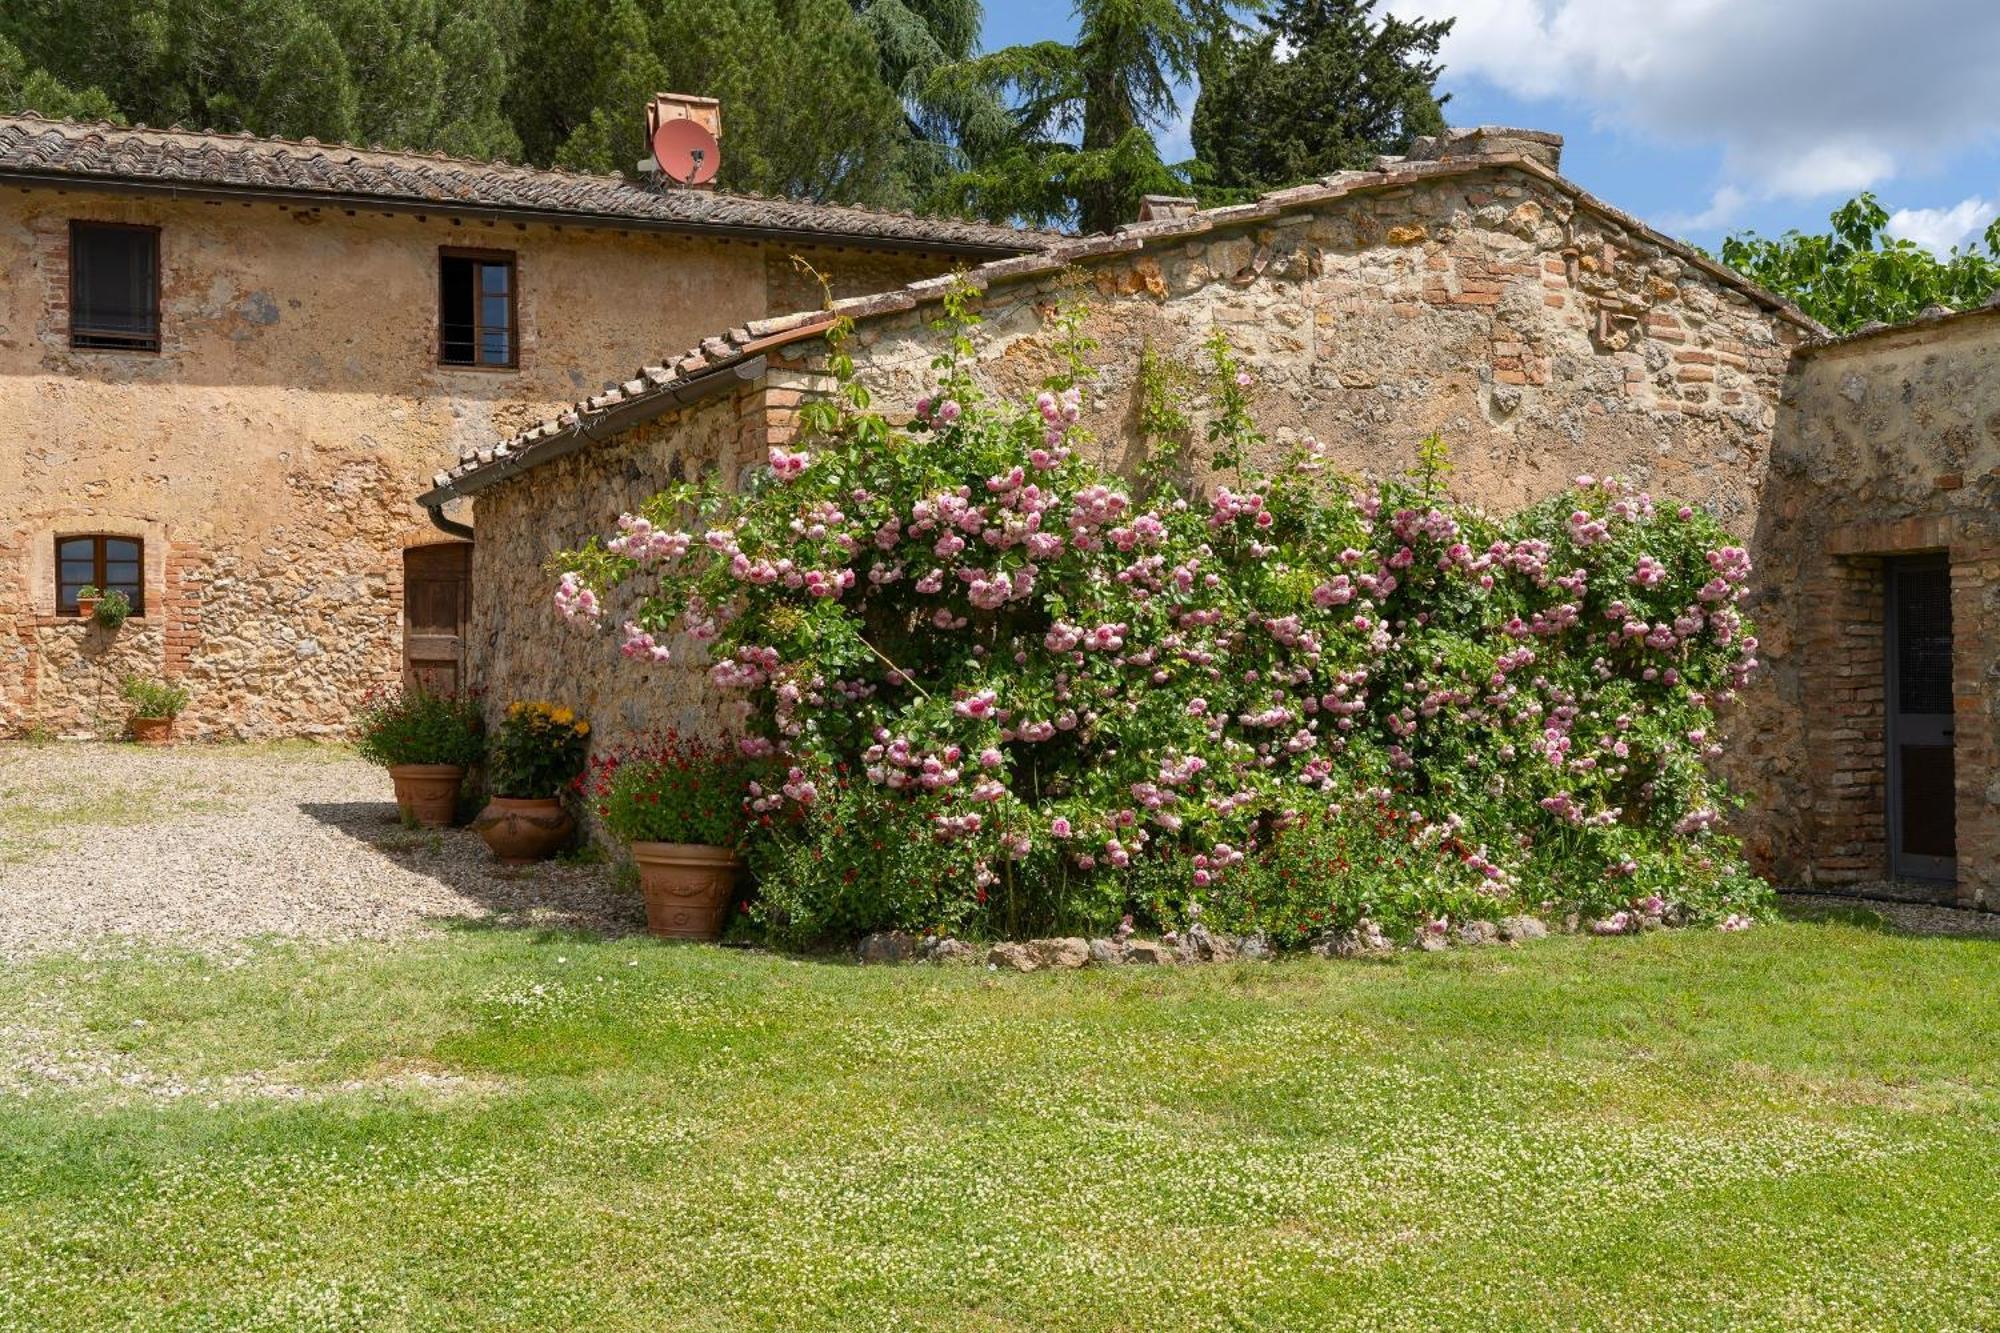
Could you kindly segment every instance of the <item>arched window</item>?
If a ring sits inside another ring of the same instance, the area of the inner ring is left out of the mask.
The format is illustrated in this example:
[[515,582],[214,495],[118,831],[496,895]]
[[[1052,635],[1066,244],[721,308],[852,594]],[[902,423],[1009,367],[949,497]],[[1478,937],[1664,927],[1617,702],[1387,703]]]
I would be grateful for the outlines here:
[[140,538],[105,534],[60,536],[56,537],[57,614],[77,614],[77,593],[89,585],[103,592],[120,591],[130,600],[133,615],[144,614],[143,543]]

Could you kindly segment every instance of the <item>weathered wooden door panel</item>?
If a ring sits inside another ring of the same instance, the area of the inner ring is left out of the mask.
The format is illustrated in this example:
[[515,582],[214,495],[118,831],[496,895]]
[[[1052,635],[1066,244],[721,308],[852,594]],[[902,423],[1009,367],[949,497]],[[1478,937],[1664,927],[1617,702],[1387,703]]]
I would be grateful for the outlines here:
[[472,544],[462,542],[408,548],[404,554],[404,684],[442,692],[459,690],[465,683],[464,648],[469,612]]

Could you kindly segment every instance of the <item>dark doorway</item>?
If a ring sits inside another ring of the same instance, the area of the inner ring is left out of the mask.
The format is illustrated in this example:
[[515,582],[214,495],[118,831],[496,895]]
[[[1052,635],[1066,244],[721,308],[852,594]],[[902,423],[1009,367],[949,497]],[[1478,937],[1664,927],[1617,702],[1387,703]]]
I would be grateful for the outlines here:
[[464,685],[464,646],[469,610],[472,543],[455,542],[409,548],[404,553],[404,684],[441,692],[455,692]]
[[1891,872],[1897,877],[1953,882],[1956,870],[1951,579],[1944,557],[1912,557],[1891,562],[1887,570],[1887,721]]

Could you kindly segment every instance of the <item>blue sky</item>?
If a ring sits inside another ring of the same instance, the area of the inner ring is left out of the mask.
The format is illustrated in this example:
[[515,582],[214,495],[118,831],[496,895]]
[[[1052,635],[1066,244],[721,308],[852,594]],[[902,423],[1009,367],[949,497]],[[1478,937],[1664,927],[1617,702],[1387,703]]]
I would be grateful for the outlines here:
[[[1382,0],[1382,12],[1459,20],[1443,51],[1453,124],[1498,123],[1552,130],[1566,135],[1564,173],[1594,194],[1677,235],[1712,248],[1730,231],[1822,230],[1829,211],[1861,189],[1873,189],[1896,216],[1891,229],[1938,249],[1971,242],[2000,210],[2000,0]],[[1073,35],[1072,0],[988,0],[987,46]],[[1161,136],[1169,161],[1189,156],[1184,117]]]

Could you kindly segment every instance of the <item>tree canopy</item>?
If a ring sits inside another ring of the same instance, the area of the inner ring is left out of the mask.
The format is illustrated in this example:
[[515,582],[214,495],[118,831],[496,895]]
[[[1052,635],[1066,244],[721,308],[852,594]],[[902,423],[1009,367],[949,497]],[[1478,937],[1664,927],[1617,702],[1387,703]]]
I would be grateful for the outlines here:
[[1984,231],[1984,255],[1975,245],[1940,258],[1915,242],[1888,235],[1889,214],[1872,193],[1864,193],[1832,212],[1829,232],[1809,235],[1793,229],[1774,241],[1747,231],[1724,240],[1720,256],[1725,264],[1774,292],[1789,298],[1809,315],[1838,332],[1851,332],[1870,322],[1899,324],[1934,306],[1955,310],[1977,307],[2000,288],[2000,219]]
[[601,171],[630,171],[645,153],[642,107],[654,91],[669,90],[719,97],[725,105],[724,186],[813,199],[908,205],[917,202],[940,171],[934,163],[913,180],[913,143],[937,128],[920,93],[931,69],[970,56],[982,14],[976,0],[121,0],[12,0],[0,9],[0,110],[32,108],[50,116],[91,117],[517,159]]
[[1441,68],[1434,59],[1453,22],[1374,17],[1375,0],[1280,0],[1273,12],[1260,18],[1258,32],[1234,28],[1219,33],[1201,52],[1201,92],[1193,111],[1191,131],[1199,168],[1195,183],[1210,191],[1240,196],[1302,182],[1339,170],[1365,168],[1378,154],[1406,152],[1413,138],[1444,129],[1443,97],[1434,90]]
[[972,164],[947,187],[952,204],[992,219],[1013,217],[1103,231],[1134,218],[1141,195],[1183,189],[1186,181],[1161,160],[1154,137],[1176,110],[1178,90],[1196,77],[1200,51],[1250,6],[1227,0],[1078,0],[1079,33],[1074,44],[1049,41],[1009,47],[940,71],[935,82],[950,90],[983,90],[1002,99],[1010,110],[1003,132],[989,140],[965,142]]

